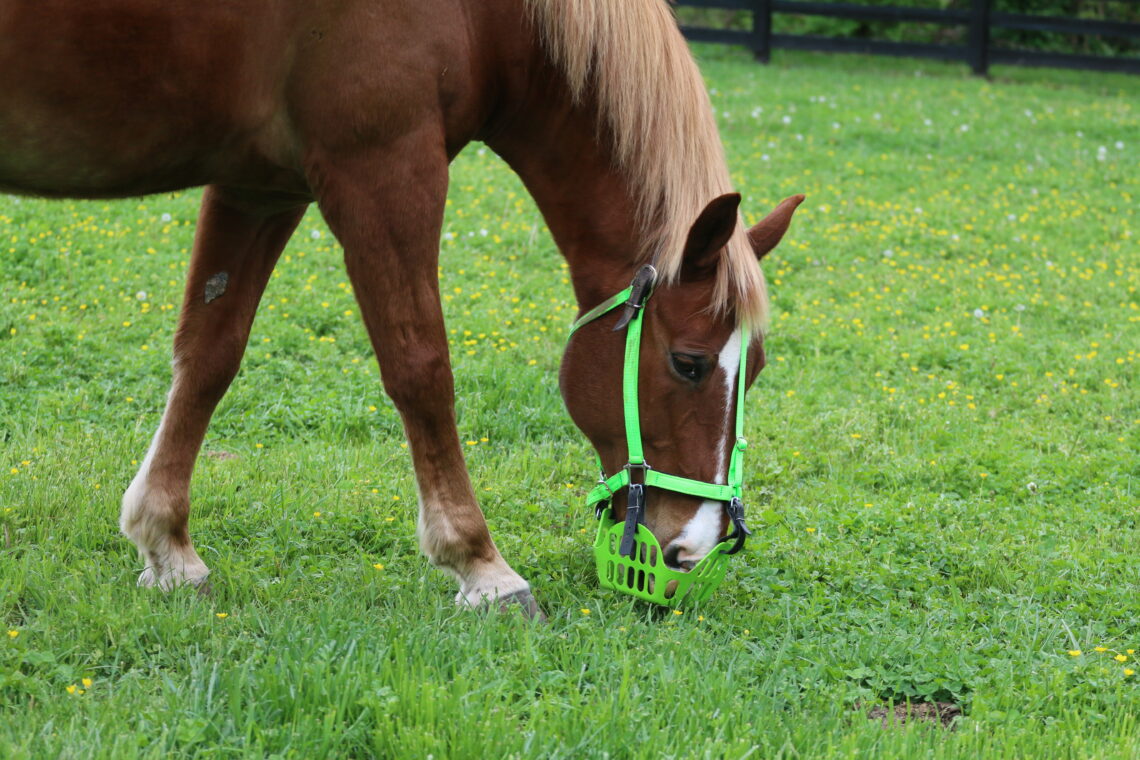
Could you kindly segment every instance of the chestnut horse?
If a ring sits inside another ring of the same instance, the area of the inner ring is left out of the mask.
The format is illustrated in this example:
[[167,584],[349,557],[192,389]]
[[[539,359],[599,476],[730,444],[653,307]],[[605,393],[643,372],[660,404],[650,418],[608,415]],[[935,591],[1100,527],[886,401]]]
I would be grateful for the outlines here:
[[[455,423],[453,382],[436,275],[450,160],[471,140],[484,141],[518,173],[535,199],[568,266],[583,312],[625,287],[639,266],[650,260],[660,272],[658,291],[645,310],[639,377],[642,434],[647,461],[680,476],[724,484],[742,333],[750,342],[747,377],[750,383],[765,362],[759,332],[766,314],[766,292],[757,261],[780,240],[801,197],[789,198],[750,232],[742,227],[704,86],[665,0],[75,0],[0,0],[0,189],[45,196],[124,197],[205,185],[173,355],[173,377],[165,411],[145,459],[123,498],[120,525],[145,560],[140,586],[203,585],[209,572],[188,535],[189,479],[212,413],[238,370],[257,306],[272,270],[308,205],[314,200],[340,244],[387,391],[402,416],[419,487],[419,544],[431,562],[455,575],[462,604],[517,602],[536,612],[528,584],[502,557],[490,536],[466,469]],[[579,330],[566,350],[560,379],[567,408],[612,473],[626,461],[621,386],[624,339],[609,315]],[[722,505],[664,491],[649,496],[644,519],[675,567],[692,567],[726,532]]]

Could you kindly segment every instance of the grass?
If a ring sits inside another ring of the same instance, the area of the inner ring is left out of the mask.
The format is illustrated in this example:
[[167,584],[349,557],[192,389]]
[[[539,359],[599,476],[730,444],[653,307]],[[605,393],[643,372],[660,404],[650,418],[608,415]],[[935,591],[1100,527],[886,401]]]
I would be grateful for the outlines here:
[[[808,193],[789,236],[765,264],[775,301],[767,368],[749,398],[748,510],[757,535],[702,610],[669,615],[597,588],[589,552],[594,522],[581,503],[591,475],[590,452],[563,412],[555,385],[560,349],[575,309],[564,267],[519,181],[477,144],[456,161],[441,260],[464,438],[474,480],[500,549],[533,584],[552,621],[546,627],[454,609],[451,582],[424,562],[414,542],[414,489],[397,415],[384,395],[335,244],[317,215],[309,215],[273,276],[241,374],[217,413],[194,479],[192,532],[216,580],[212,599],[134,589],[139,561],[116,529],[117,504],[158,421],[169,378],[168,360],[198,192],[111,203],[0,198],[0,736],[0,757],[903,757],[1131,758],[1140,753],[1140,694],[1132,649],[1140,649],[1140,598],[1137,594],[1140,299],[1139,79],[1107,75],[1000,69],[992,82],[973,78],[957,65],[786,53],[764,68],[734,50],[698,48],[749,223],[792,192]],[[918,725],[886,730],[864,716],[872,704],[905,700],[956,702],[965,713],[954,732]]]

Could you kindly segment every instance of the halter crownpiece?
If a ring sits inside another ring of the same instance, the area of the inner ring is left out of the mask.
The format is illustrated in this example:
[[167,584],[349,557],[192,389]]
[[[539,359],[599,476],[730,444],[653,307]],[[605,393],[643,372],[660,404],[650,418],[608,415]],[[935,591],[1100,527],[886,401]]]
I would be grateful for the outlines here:
[[624,305],[624,310],[612,330],[618,332],[625,328],[644,306],[650,295],[656,283],[657,271],[653,266],[647,264],[640,269],[631,283],[629,296]]
[[[708,598],[726,575],[728,557],[742,550],[746,537],[751,534],[746,525],[742,497],[743,475],[743,453],[748,444],[743,436],[744,406],[748,342],[742,334],[736,402],[735,427],[736,442],[730,456],[727,485],[699,481],[654,470],[645,460],[642,446],[637,389],[643,312],[657,279],[657,270],[650,264],[639,269],[630,286],[585,313],[571,326],[570,337],[583,326],[619,307],[625,307],[613,330],[627,329],[623,374],[623,410],[629,462],[619,471],[608,478],[598,457],[601,478],[586,498],[600,522],[594,548],[600,584],[664,606],[678,606],[683,602],[699,602]],[[683,572],[666,566],[660,543],[644,523],[645,489],[649,486],[723,503],[733,528],[690,572]],[[626,518],[620,525],[614,518],[611,507],[612,495],[622,488],[627,488]]]

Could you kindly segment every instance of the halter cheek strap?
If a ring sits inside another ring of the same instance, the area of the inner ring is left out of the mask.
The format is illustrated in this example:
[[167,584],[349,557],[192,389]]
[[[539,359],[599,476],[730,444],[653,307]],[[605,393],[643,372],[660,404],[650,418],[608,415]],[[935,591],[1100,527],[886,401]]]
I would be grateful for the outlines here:
[[641,437],[638,397],[639,360],[644,307],[653,291],[658,272],[650,265],[646,265],[638,272],[630,286],[583,314],[571,327],[570,337],[580,328],[619,307],[625,307],[613,330],[627,329],[623,369],[623,413],[629,461],[619,472],[607,477],[599,456],[600,481],[587,495],[587,504],[594,507],[599,519],[609,506],[614,493],[623,488],[627,489],[627,512],[619,553],[623,556],[631,556],[638,524],[644,522],[645,488],[653,487],[723,503],[732,525],[732,532],[718,542],[725,554],[734,554],[740,550],[750,532],[745,523],[742,497],[743,475],[743,453],[747,446],[744,436],[744,406],[748,341],[743,333],[740,340],[741,352],[737,382],[735,421],[735,442],[730,457],[726,485],[695,480],[655,470],[645,461]]

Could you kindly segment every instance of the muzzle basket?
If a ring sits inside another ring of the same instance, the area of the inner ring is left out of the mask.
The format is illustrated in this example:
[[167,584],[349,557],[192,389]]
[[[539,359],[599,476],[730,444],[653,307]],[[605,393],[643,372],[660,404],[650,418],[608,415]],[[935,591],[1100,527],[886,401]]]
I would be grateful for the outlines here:
[[619,550],[625,523],[613,521],[608,509],[599,521],[599,527],[594,547],[597,572],[602,587],[623,592],[659,605],[676,608],[695,605],[707,600],[724,579],[730,555],[724,552],[731,546],[731,542],[721,542],[688,573],[665,566],[663,551],[654,535],[643,523],[638,525],[631,556],[620,556]]

